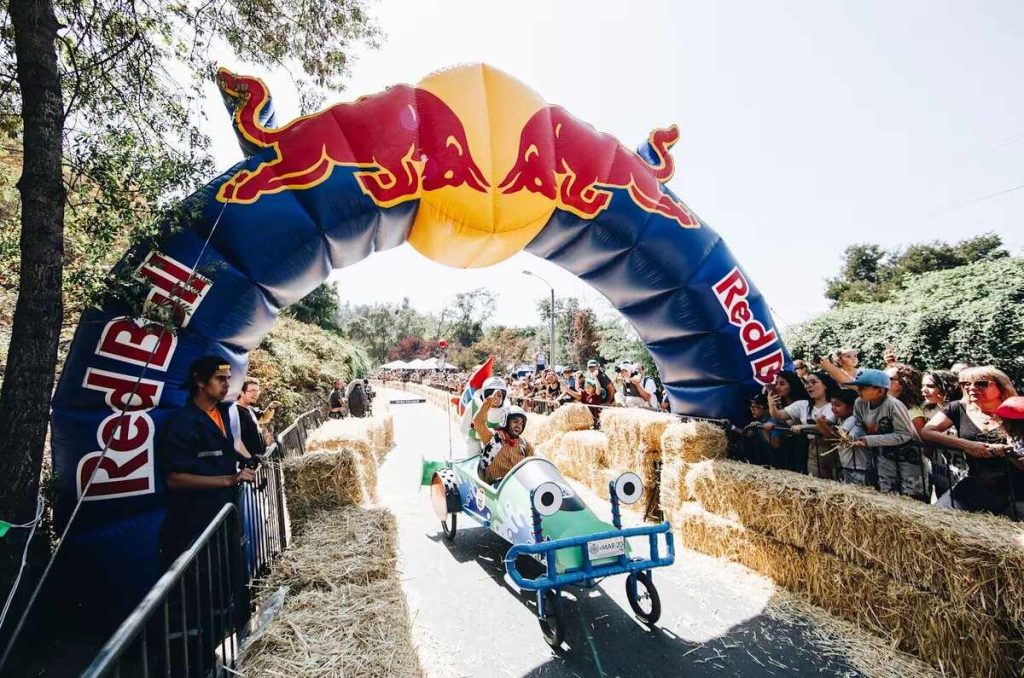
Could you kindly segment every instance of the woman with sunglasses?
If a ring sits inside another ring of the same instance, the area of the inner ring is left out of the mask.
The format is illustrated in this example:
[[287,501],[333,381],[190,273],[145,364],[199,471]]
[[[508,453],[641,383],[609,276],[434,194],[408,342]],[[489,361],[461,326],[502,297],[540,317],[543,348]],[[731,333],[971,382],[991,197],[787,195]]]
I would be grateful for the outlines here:
[[[963,399],[949,403],[927,423],[921,433],[923,440],[938,445],[962,450],[966,455],[969,473],[937,501],[939,506],[971,511],[1011,514],[1014,508],[1011,502],[1011,482],[1014,494],[1024,495],[1024,474],[1014,465],[1009,463],[1003,458],[1011,449],[996,412],[1003,401],[1018,394],[1007,374],[992,366],[977,366],[963,369],[959,375],[959,385],[963,391]],[[955,426],[958,434],[954,437],[944,433]]]

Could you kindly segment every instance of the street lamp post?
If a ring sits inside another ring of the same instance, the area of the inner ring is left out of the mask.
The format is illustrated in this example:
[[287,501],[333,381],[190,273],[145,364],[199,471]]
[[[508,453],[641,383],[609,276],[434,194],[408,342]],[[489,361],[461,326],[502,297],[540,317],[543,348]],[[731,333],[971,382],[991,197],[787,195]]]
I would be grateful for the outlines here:
[[528,270],[522,270],[523,274],[537,278],[549,286],[551,293],[550,320],[549,355],[549,368],[554,369],[556,363],[555,358],[555,292],[553,286],[544,278]]

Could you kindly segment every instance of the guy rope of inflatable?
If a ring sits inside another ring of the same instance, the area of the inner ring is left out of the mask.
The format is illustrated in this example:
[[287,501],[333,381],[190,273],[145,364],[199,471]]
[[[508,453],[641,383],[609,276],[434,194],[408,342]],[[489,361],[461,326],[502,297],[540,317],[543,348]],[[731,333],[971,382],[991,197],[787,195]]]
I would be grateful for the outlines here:
[[[105,441],[102,452],[88,477],[88,481],[79,496],[64,528],[40,578],[8,642],[0,661],[0,673],[1,673],[46,580],[94,480],[95,476],[108,452],[111,440],[118,431],[125,417],[128,405],[132,402],[157,350],[168,330],[165,323],[138,377],[128,398],[123,400],[118,425],[112,427]],[[191,285],[199,265],[220,222],[228,203],[224,202],[197,256],[191,272],[180,289],[186,289]],[[0,617],[0,629],[2,629],[8,610],[17,590],[21,575],[20,571]],[[31,541],[38,518],[38,514],[28,538]],[[167,303],[174,304],[175,298],[169,298]],[[41,514],[42,507],[41,502],[37,513]],[[23,557],[22,570],[26,561]]]

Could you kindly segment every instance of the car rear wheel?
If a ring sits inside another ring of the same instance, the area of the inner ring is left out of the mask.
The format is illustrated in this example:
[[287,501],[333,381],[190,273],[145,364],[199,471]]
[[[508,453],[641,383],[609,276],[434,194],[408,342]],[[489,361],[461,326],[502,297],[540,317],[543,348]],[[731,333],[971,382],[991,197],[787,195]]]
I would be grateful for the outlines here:
[[443,535],[446,541],[450,543],[455,540],[457,528],[457,514],[451,513],[441,520],[441,524]]
[[555,591],[549,590],[543,593],[544,599],[545,615],[538,620],[546,642],[554,649],[560,648],[564,638],[564,623],[561,608],[561,596]]
[[641,571],[632,573],[627,577],[626,586],[627,598],[631,608],[637,617],[644,623],[648,625],[653,625],[660,619],[661,611],[660,598],[649,571]]

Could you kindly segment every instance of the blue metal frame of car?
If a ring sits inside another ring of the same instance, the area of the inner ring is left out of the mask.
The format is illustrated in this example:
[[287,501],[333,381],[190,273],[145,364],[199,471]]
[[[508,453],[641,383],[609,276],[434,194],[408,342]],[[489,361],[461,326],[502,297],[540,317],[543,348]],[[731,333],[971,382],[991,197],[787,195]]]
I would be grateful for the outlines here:
[[[505,558],[507,572],[516,585],[525,590],[541,591],[560,588],[614,575],[635,572],[673,565],[675,556],[673,535],[669,522],[663,522],[657,525],[648,525],[613,530],[587,535],[532,544],[515,544],[509,550]],[[646,559],[618,556],[617,564],[592,567],[586,545],[590,542],[617,537],[629,538],[648,535],[651,557]],[[555,558],[545,558],[547,570],[545,575],[537,578],[526,578],[519,571],[514,560],[518,555],[550,554],[562,548],[581,548],[583,568],[559,574],[555,570]],[[664,534],[667,553],[664,557],[659,557],[658,534]]]

